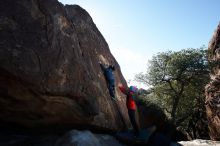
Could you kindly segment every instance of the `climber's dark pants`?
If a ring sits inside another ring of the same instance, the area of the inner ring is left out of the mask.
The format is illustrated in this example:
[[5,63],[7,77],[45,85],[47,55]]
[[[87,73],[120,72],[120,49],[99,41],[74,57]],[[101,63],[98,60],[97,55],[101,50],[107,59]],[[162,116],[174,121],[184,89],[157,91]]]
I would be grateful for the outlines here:
[[135,114],[135,110],[129,109],[128,110],[129,118],[131,123],[134,130],[134,133],[137,137],[139,134],[139,129],[136,119]]
[[108,86],[109,92],[111,97],[115,98],[115,89],[114,80],[113,79],[108,81]]

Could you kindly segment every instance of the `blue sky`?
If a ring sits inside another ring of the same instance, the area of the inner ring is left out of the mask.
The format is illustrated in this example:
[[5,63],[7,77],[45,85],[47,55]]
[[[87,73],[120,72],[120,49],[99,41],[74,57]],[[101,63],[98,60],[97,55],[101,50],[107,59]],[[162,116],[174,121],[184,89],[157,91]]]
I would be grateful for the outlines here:
[[[107,42],[112,53],[120,65],[122,72],[126,80],[132,80],[135,74],[142,72],[146,72],[148,60],[155,54],[169,50],[176,51],[187,48],[198,48],[204,45],[207,46],[220,20],[220,0],[58,0],[64,4],[77,4],[86,10],[90,15]],[[135,84],[139,87],[143,87],[145,86],[132,81],[131,84]]]

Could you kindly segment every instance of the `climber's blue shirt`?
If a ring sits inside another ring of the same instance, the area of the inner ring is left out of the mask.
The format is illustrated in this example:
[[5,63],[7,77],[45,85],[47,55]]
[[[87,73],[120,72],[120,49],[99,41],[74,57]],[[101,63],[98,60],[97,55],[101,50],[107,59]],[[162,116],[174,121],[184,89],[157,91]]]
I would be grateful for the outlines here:
[[114,87],[115,78],[114,77],[113,70],[110,66],[108,67],[103,66],[105,65],[100,64],[101,67],[104,73],[106,79],[108,83],[108,86],[113,87]]
[[114,86],[114,81],[115,81],[113,73],[113,70],[110,68],[106,68],[104,72],[106,79],[108,80],[109,84]]
[[110,68],[106,68],[105,73],[106,78],[109,80],[114,80],[113,70]]

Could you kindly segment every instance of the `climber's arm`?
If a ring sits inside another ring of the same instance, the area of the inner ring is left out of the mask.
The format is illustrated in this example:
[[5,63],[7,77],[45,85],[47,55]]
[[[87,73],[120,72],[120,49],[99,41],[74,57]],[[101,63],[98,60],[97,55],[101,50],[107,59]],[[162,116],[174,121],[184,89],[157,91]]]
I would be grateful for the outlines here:
[[127,91],[126,90],[122,84],[119,84],[118,86],[121,92],[125,94],[126,95],[127,95]]
[[103,71],[107,70],[106,69],[104,65],[100,63],[99,63],[102,70]]

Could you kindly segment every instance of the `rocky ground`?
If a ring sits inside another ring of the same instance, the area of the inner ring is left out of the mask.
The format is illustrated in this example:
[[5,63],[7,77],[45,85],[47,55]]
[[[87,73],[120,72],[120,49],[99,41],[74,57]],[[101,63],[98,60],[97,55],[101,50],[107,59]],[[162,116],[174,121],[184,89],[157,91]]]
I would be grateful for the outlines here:
[[[13,134],[11,133],[0,133],[0,146],[128,146],[124,144],[115,139],[114,136],[103,134],[94,134],[91,132],[87,130],[82,131],[76,130],[72,130],[64,134],[29,134],[29,135],[22,133]],[[195,139],[197,140],[187,141],[183,141],[176,143],[171,143],[170,146],[178,146],[179,143],[183,146],[220,146],[220,141],[213,141],[209,140]]]
[[0,146],[125,146],[115,139],[113,136],[101,134],[94,134],[89,131],[85,130],[85,131],[72,130],[64,134],[34,134],[20,133],[16,134],[8,133],[1,133],[0,136]]
[[209,140],[195,139],[197,140],[188,141],[184,141],[178,142],[184,146],[220,146],[220,141],[213,141]]

